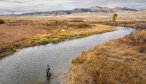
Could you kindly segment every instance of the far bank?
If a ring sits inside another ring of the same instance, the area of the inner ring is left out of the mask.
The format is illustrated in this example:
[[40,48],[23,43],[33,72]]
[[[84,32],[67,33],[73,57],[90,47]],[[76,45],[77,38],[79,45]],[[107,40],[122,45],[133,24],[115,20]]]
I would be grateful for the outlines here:
[[101,34],[99,33],[109,32],[115,30],[110,26],[103,25],[97,24],[93,24],[88,22],[75,20],[75,21],[60,21],[55,20],[51,21],[50,20],[44,21],[23,20],[6,20],[6,23],[1,25],[0,26],[0,35],[1,39],[0,46],[0,58],[4,57],[15,52],[16,52],[17,49],[21,49],[26,47],[42,45],[49,43],[55,43],[66,40],[71,39],[79,38],[95,34]]

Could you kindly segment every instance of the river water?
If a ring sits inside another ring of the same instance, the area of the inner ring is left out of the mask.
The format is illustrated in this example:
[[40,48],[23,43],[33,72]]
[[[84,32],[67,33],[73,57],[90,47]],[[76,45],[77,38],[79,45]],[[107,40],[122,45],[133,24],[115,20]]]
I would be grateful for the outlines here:
[[[123,37],[133,32],[135,30],[130,28],[116,27],[117,30],[112,32],[109,32],[101,34],[94,35],[83,38],[65,41],[55,44],[50,44],[38,46],[34,47],[26,48],[19,50],[15,53],[0,60],[0,84],[60,84],[64,77],[64,74],[67,72],[69,64],[70,64],[71,60],[77,56],[81,51],[85,51],[89,50],[95,46],[111,40]],[[49,63],[50,66],[52,75],[50,80],[47,80],[46,77],[45,71],[46,67]]]

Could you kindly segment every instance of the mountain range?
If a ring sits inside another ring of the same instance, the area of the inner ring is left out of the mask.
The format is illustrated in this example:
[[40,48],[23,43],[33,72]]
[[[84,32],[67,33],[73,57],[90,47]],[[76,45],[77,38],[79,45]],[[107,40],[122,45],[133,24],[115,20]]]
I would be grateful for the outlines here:
[[30,13],[16,14],[12,14],[15,15],[27,16],[32,15],[67,15],[77,13],[93,12],[102,13],[112,13],[117,12],[132,11],[138,11],[138,10],[125,7],[121,7],[111,8],[107,7],[93,6],[94,7],[86,8],[77,8],[73,10],[61,10],[51,11],[37,12]]

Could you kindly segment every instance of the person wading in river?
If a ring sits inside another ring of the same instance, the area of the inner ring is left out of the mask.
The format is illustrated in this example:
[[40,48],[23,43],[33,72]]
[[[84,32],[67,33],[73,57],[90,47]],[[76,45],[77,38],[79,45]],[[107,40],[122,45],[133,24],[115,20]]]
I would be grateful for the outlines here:
[[50,68],[48,64],[46,70],[46,75],[49,79],[51,75],[50,71]]

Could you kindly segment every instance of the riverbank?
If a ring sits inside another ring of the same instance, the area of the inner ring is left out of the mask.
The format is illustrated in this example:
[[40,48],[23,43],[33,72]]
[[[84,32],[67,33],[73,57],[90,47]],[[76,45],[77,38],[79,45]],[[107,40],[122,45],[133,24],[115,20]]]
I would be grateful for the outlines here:
[[118,21],[114,22],[110,21],[96,21],[93,23],[104,24],[105,25],[116,26],[129,27],[137,29],[146,29],[146,21]]
[[[8,21],[5,25],[1,25],[1,28],[0,28],[2,31],[4,27],[5,29],[5,31],[1,32],[3,34],[0,34],[2,38],[3,37],[10,37],[8,38],[3,38],[3,42],[1,43],[0,52],[0,58],[4,57],[15,52],[16,52],[17,49],[25,48],[26,47],[42,45],[49,43],[55,43],[69,39],[72,39],[79,38],[91,35],[96,34],[113,31],[114,29],[110,26],[103,25],[97,24],[91,24],[84,22],[76,22],[68,21],[70,22],[58,21],[48,21],[44,22],[34,21],[20,20],[22,21]],[[4,33],[10,33],[6,31],[9,29],[11,33],[10,35]],[[29,28],[31,28],[31,31],[29,31]],[[12,38],[16,38],[17,39],[12,39]],[[23,35],[23,31],[25,31],[24,33]],[[8,28],[10,27],[11,29]]]
[[[120,27],[115,27],[117,30],[110,32],[103,33],[101,34],[97,34],[81,38],[76,39],[68,40],[54,44],[50,43],[49,44],[31,47],[25,48],[17,51],[17,52],[2,59],[1,60],[0,66],[2,71],[0,73],[2,77],[0,82],[3,84],[3,83],[10,84],[10,83],[17,84],[15,83],[24,84],[47,84],[48,82],[46,79],[46,74],[44,73],[45,67],[45,66],[49,64],[51,68],[51,71],[52,75],[50,81],[49,79],[49,84],[56,84],[61,83],[64,78],[66,72],[71,61],[73,59],[77,56],[78,53],[89,50],[98,44],[99,44],[110,41],[111,40],[120,38],[130,34],[131,33],[136,29]],[[3,67],[3,66],[7,66],[8,67]]]
[[93,49],[87,52],[84,52],[80,53],[78,57],[74,59],[70,65],[70,69],[68,74],[67,75],[65,83],[66,84],[108,84],[110,83],[115,84],[119,83],[126,84],[144,84],[146,81],[146,64],[145,66],[146,62],[146,30],[137,30],[137,31],[128,36],[125,37],[121,39],[116,40],[97,46]]

